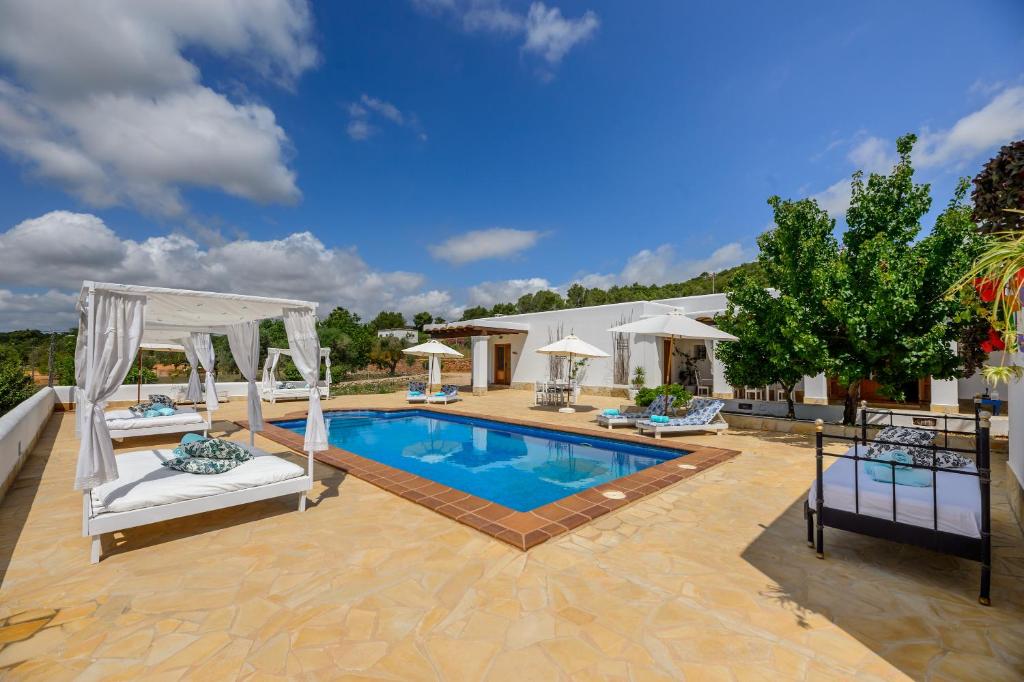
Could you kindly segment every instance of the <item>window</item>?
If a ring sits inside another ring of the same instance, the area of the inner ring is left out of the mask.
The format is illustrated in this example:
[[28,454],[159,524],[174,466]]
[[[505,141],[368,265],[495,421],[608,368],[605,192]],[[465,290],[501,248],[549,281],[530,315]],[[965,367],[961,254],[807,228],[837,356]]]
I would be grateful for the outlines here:
[[706,345],[702,344],[695,347],[695,358],[698,360],[705,360],[708,358],[707,349]]

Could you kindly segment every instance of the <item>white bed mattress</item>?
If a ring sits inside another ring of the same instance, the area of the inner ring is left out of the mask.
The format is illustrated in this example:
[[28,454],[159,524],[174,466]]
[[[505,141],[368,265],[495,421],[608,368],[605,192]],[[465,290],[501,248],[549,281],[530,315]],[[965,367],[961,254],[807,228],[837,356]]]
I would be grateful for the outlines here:
[[95,514],[127,511],[158,506],[261,486],[303,476],[307,472],[302,467],[259,450],[254,450],[254,458],[225,473],[205,475],[176,471],[162,466],[160,462],[175,458],[171,449],[158,449],[117,455],[119,478],[92,490],[93,510]]
[[308,397],[310,393],[310,388],[279,388],[272,391],[266,390],[264,391],[264,395],[268,397],[272,395],[279,398],[282,397]]
[[107,411],[105,414],[108,430],[126,430],[195,424],[203,424],[205,420],[198,412],[190,408],[179,408],[174,415],[151,417],[136,417],[128,409]]
[[[932,529],[934,508],[933,491],[938,493],[938,530],[980,539],[981,521],[980,485],[978,477],[939,471],[937,475],[935,490],[931,487],[917,487],[896,485],[896,521]],[[854,460],[838,459],[824,473],[824,501],[827,508],[855,512],[855,495],[853,477]],[[859,513],[866,515],[892,520],[892,484],[875,481],[865,470],[865,462],[859,461]],[[816,504],[816,487],[813,480],[807,497],[812,510]],[[963,471],[977,471],[973,463]],[[846,454],[852,456],[855,449],[851,447]]]

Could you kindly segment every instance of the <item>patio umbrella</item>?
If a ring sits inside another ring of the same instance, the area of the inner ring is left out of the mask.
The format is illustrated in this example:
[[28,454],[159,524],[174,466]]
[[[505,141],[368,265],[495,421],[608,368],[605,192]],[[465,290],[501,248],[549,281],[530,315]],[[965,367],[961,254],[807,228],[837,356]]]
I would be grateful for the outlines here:
[[[543,347],[538,348],[536,352],[543,354],[567,357],[569,362],[570,375],[574,356],[588,358],[608,358],[609,354],[594,346],[583,341],[571,333],[570,335],[562,339]],[[567,406],[559,409],[559,412],[570,413],[576,412],[574,408]],[[571,376],[567,377],[571,380]]]
[[[687,316],[679,309],[674,309],[666,313],[648,317],[632,322],[612,327],[607,331],[619,333],[646,334],[670,339],[672,345],[676,339],[701,339],[705,340],[738,341],[737,337]],[[666,401],[668,396],[668,382],[665,386]]]
[[428,357],[428,393],[430,392],[434,372],[435,362],[438,369],[438,376],[440,376],[440,362],[439,357],[444,356],[463,357],[463,354],[436,340],[431,341],[404,349],[403,353],[410,355],[421,357]]

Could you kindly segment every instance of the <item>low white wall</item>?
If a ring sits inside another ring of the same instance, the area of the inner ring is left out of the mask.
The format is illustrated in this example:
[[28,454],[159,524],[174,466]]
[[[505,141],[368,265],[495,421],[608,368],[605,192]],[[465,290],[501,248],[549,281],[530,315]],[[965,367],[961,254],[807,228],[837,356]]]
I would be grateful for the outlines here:
[[0,500],[7,490],[53,411],[56,401],[56,392],[50,388],[44,388],[0,418]]
[[[160,383],[158,384],[143,384],[141,388],[142,399],[145,400],[149,394],[164,394],[173,396],[178,390],[187,388],[187,383]],[[217,391],[227,391],[228,396],[247,396],[247,382],[217,382]],[[138,394],[138,385],[132,384],[119,387],[110,401],[135,401]],[[57,400],[66,405],[73,403],[72,386],[58,386],[53,389],[56,393]]]

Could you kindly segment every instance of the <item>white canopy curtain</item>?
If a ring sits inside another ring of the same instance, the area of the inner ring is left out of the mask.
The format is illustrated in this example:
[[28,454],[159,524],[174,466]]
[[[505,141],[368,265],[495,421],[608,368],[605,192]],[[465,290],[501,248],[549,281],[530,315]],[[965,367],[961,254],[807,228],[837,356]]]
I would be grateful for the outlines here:
[[[75,487],[89,495],[89,489],[118,478],[117,467],[103,411],[103,404],[122,382],[130,367],[144,335],[191,340],[200,363],[208,372],[207,401],[216,407],[216,390],[211,378],[214,356],[209,334],[228,334],[230,326],[251,322],[256,331],[254,345],[232,350],[240,367],[252,381],[256,377],[258,358],[258,325],[259,320],[283,316],[284,309],[302,309],[312,318],[317,307],[316,303],[304,301],[86,281],[83,285],[79,299],[79,309],[88,315],[81,318],[79,335],[84,344],[75,357],[85,359],[78,365],[85,368],[79,409],[88,412],[83,418]],[[250,332],[243,332],[241,339],[252,338]]]
[[304,449],[310,453],[326,450],[328,446],[326,427],[323,417],[319,391],[317,384],[319,372],[321,350],[316,330],[316,320],[313,312],[307,309],[289,308],[284,311],[283,318],[293,361],[310,388],[309,406],[304,441]]
[[76,437],[81,435],[81,421],[85,412],[80,406],[84,398],[86,366],[86,340],[88,329],[88,311],[79,304],[78,308],[79,322],[79,332],[76,338],[75,359],[75,397],[74,401],[76,405],[75,424]]
[[256,320],[230,325],[227,329],[227,336],[231,352],[236,364],[248,383],[248,403],[247,408],[250,436],[250,446],[254,444],[254,432],[263,430],[262,406],[256,382],[258,370],[259,352],[259,324]]
[[81,419],[81,437],[74,489],[87,490],[117,479],[118,473],[111,440],[104,413],[105,402],[115,393],[129,371],[142,339],[144,324],[145,297],[97,290],[93,294],[88,306],[86,328],[78,333],[85,336],[85,376],[82,400],[76,408],[83,412]]
[[198,354],[191,337],[186,337],[182,342],[186,359],[190,366],[190,373],[186,393],[186,398],[197,406],[202,398],[202,385],[199,377],[198,368]]
[[[276,370],[281,355],[295,358],[292,349],[268,347],[264,365],[262,379],[263,390],[269,391],[274,390],[276,383]],[[330,348],[319,348],[319,355],[324,361],[326,392],[328,398],[332,380],[330,354]],[[317,377],[319,377],[319,360],[317,366]]]
[[215,362],[215,354],[210,333],[193,332],[190,336],[190,341],[199,362],[206,374],[206,403],[208,412],[212,412],[219,408],[213,371]]

